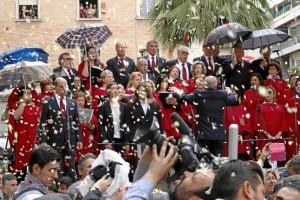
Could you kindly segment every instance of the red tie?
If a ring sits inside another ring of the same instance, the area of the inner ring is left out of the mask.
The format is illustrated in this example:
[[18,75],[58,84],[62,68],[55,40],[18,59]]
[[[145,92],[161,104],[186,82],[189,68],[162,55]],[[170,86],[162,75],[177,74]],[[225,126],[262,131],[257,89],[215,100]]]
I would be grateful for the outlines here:
[[67,116],[66,115],[65,105],[63,101],[64,100],[63,96],[61,99],[60,97],[60,106],[61,112],[63,117]]
[[154,61],[155,57],[153,55],[152,58],[152,62],[151,67],[152,65],[152,70],[154,73],[155,67],[155,59]]
[[122,68],[125,68],[124,59],[122,58],[120,58],[120,60]]
[[208,58],[210,68],[211,70],[211,74],[212,76],[214,72],[214,68],[211,60],[211,57]]
[[187,81],[187,73],[184,63],[182,63],[182,76],[185,81]]
[[72,75],[71,69],[67,69],[69,77],[73,76]]

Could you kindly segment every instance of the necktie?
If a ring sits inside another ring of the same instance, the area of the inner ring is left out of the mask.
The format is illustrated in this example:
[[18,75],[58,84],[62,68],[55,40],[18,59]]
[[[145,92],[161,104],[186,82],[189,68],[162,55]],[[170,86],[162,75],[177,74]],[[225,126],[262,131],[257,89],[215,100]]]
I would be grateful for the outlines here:
[[238,65],[240,70],[243,70],[243,66],[241,62],[239,62]]
[[152,56],[152,62],[151,67],[152,65],[152,70],[154,73],[155,67],[155,58],[156,57]]
[[186,82],[187,80],[187,73],[184,63],[182,63],[182,77]]
[[214,73],[214,67],[211,60],[211,57],[208,58],[209,63],[208,63],[210,67],[211,71],[211,75],[215,74]]
[[64,100],[63,96],[61,99],[60,97],[60,109],[63,117],[67,116],[66,115],[65,105],[63,101]]
[[143,78],[145,82],[146,80],[146,74],[143,74]]
[[73,76],[72,75],[71,69],[67,69],[69,77]]
[[122,58],[120,58],[121,67],[124,68],[125,68],[124,59]]

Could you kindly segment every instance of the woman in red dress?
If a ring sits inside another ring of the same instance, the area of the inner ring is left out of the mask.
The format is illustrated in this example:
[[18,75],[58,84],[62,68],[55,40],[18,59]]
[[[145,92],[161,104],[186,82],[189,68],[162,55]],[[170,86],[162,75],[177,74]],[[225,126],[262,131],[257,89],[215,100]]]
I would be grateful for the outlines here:
[[[255,116],[258,115],[259,115],[258,105],[264,102],[264,97],[260,95],[260,91],[262,91],[262,86],[263,80],[262,76],[258,73],[253,73],[250,75],[251,89],[245,91],[243,96],[241,100],[241,104],[247,109],[247,113],[248,112],[246,117],[249,118],[250,122],[250,126],[248,132],[252,133],[253,128],[254,124],[253,124]],[[251,136],[254,138],[254,135]]]
[[201,61],[195,61],[192,65],[192,78],[191,78],[187,81],[188,83],[188,92],[191,93],[196,89],[195,81],[195,77],[199,75],[205,75],[206,73],[206,69],[203,62]]
[[300,128],[300,83],[300,78],[298,78],[295,83],[296,95],[289,100],[288,103],[287,111],[288,111],[287,117],[289,129],[289,137],[296,136],[294,140],[289,142],[287,147],[290,151],[292,154],[292,156],[299,153],[299,145],[297,150],[296,148],[296,139],[298,139],[298,145],[300,141],[300,132],[299,134]]
[[37,99],[37,104],[38,106],[42,106],[42,102],[45,97],[52,97],[54,94],[54,90],[53,79],[50,77],[40,82],[40,86],[41,92],[42,93],[38,94]]
[[131,74],[129,78],[129,82],[126,89],[125,90],[125,96],[129,97],[127,98],[129,99],[133,99],[134,97],[135,91],[138,86],[142,81],[143,79],[143,75],[139,72],[135,72],[131,73]]
[[[168,72],[170,84],[170,90],[177,93],[181,94],[184,93],[188,93],[188,83],[184,80],[180,79],[180,70],[177,66],[174,66],[170,67]],[[179,112],[178,113],[187,124],[191,127],[193,122],[193,116],[191,115],[192,111],[191,105],[186,103],[182,103],[180,104],[181,108],[181,111]]]
[[[207,77],[203,74],[199,74],[201,75],[197,75],[193,78],[194,80],[195,89],[201,90],[204,90],[205,88],[205,77]],[[191,106],[191,111],[192,123],[191,121],[192,127],[192,133],[195,133],[196,123],[198,123],[197,117],[198,119],[199,117],[198,113],[197,115],[197,110],[195,105],[193,103]],[[194,93],[195,90],[192,92],[190,93]]]
[[99,70],[100,71],[96,74],[92,74],[91,81],[93,86],[92,89],[92,93],[93,91],[93,90],[101,85],[101,81],[99,78],[99,76],[104,69],[105,69],[105,65],[102,63],[100,61],[97,56],[96,49],[95,47],[91,46],[90,46],[85,49],[85,50],[82,62],[79,64],[78,68],[78,72],[85,84],[85,89],[88,90],[90,89],[90,75],[91,67],[95,67],[94,68]]
[[[255,116],[254,121],[254,126],[253,128],[256,138],[261,139],[278,139],[285,138],[287,135],[288,129],[286,113],[285,108],[281,105],[276,103],[276,90],[271,86],[267,86],[266,91],[264,103],[260,104],[261,114],[261,116],[257,115]],[[268,141],[262,141],[258,142],[259,149],[262,149],[267,142]],[[279,140],[279,142],[284,142],[281,140]]]
[[[247,112],[245,107],[239,103],[239,99],[240,95],[235,91],[233,89],[233,95],[234,93],[236,99],[236,103],[230,106],[226,106],[225,108],[224,117],[224,128],[228,136],[229,134],[229,126],[232,124],[237,124],[238,126],[239,135],[238,150],[238,159],[244,160],[248,160],[250,155],[246,152],[250,150],[250,146],[248,142],[243,142],[243,140],[248,139],[250,139],[250,136],[248,132],[246,132],[246,131],[250,125],[250,120],[245,116],[247,116]],[[224,145],[225,148],[224,153],[226,157],[226,155],[228,147],[228,142],[227,145]]]
[[[81,156],[87,153],[92,153],[96,155],[98,154],[99,150],[95,144],[93,143],[97,143],[99,140],[99,134],[97,134],[97,125],[98,125],[96,116],[93,113],[89,121],[85,122],[81,121],[80,124],[82,132],[82,138],[83,148],[80,150],[76,149],[76,162],[78,162]],[[76,101],[77,107],[80,108],[86,108],[86,98],[85,93],[81,92],[78,92],[73,95],[73,97]]]
[[165,110],[162,103],[157,96],[156,94],[155,96],[155,85],[153,81],[149,79],[145,81],[147,86],[147,89],[152,93],[152,97],[160,107],[162,113],[163,129],[164,130],[170,130],[170,124],[168,122],[166,115]]
[[166,124],[164,127],[168,137],[172,136],[178,141],[182,134],[177,131],[176,131],[175,127],[172,127],[173,122],[170,116],[173,112],[180,112],[181,110],[180,104],[174,96],[168,96],[168,97],[164,99],[160,99],[160,95],[162,93],[170,93],[170,95],[172,95],[172,91],[170,87],[169,81],[169,77],[165,74],[161,74],[157,77],[156,90],[156,91],[153,96],[155,98],[159,98],[162,102],[165,112],[166,121],[165,119]]
[[274,87],[276,91],[277,103],[284,105],[285,100],[284,96],[283,91],[288,88],[287,84],[285,80],[279,77],[280,67],[277,63],[270,63],[269,66],[268,70],[269,74],[267,77],[267,80],[264,80],[263,85],[266,86],[272,86]]
[[9,131],[8,136],[11,147],[14,147],[15,151],[15,161],[10,168],[12,172],[23,171],[23,175],[27,174],[26,173],[26,168],[28,164],[31,154],[37,139],[36,135],[40,113],[40,107],[35,105],[32,99],[32,93],[30,89],[26,89],[22,85],[16,92],[19,99],[18,103],[17,103],[12,106],[12,112],[9,119]]
[[98,110],[100,106],[104,103],[104,101],[108,100],[106,89],[106,88],[109,83],[114,81],[113,73],[109,70],[105,70],[101,73],[100,77],[102,84],[100,87],[96,88],[93,94],[92,99],[93,99],[92,103],[92,107],[94,110],[95,115],[99,114],[98,113]]

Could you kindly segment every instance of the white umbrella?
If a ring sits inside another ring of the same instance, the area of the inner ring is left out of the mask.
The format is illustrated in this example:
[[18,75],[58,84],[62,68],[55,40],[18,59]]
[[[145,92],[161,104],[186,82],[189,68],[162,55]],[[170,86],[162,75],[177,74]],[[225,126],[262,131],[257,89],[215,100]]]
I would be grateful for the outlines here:
[[0,72],[0,84],[3,85],[19,85],[24,83],[25,87],[29,82],[33,81],[34,82],[38,82],[47,78],[53,74],[52,70],[48,64],[40,61],[30,62],[26,61],[22,61],[15,64],[6,65]]

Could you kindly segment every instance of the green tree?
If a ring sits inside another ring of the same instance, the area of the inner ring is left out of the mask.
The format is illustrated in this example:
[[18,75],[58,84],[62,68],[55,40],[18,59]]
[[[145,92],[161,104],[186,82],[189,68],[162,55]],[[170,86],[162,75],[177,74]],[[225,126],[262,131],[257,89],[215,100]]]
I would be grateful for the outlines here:
[[180,44],[188,46],[193,42],[197,41],[201,42],[210,31],[219,26],[226,21],[229,22],[237,22],[253,30],[261,29],[269,27],[272,19],[270,12],[270,7],[267,0],[156,0],[155,5],[150,11],[148,17],[150,19],[151,29],[155,39],[161,43],[163,49],[171,52]]

